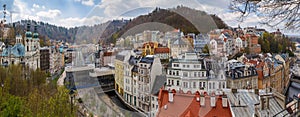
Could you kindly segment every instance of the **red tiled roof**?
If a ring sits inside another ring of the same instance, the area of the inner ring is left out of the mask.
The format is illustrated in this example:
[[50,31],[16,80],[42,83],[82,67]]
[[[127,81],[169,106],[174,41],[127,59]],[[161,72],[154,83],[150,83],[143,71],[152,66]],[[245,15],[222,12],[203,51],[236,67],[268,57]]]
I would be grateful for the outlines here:
[[155,48],[154,52],[155,54],[162,53],[169,53],[170,51],[170,49],[166,47],[161,47],[159,48]]
[[103,55],[106,56],[112,56],[112,52],[104,52]]
[[261,62],[256,66],[257,70],[258,78],[261,79],[265,78],[264,77],[263,72],[263,68],[265,64],[264,62]]
[[240,36],[241,40],[244,41],[247,39],[243,36]]
[[[182,94],[183,93],[174,93],[173,102],[169,102],[168,99],[169,98],[167,90],[160,90],[158,99],[159,101],[159,110],[157,114],[160,117],[171,117],[175,116],[186,117],[211,117],[215,116],[220,117],[232,117],[231,111],[229,106],[227,107],[223,107],[222,104],[222,100],[221,96],[216,96],[216,105],[215,107],[211,107],[210,102],[210,96],[205,95],[205,106],[200,106],[200,102],[198,100],[197,102],[197,97],[201,97],[200,96],[199,92],[194,94],[190,94],[186,93]],[[165,109],[164,107],[166,104],[167,108]],[[227,105],[229,105],[229,104],[227,101]]]

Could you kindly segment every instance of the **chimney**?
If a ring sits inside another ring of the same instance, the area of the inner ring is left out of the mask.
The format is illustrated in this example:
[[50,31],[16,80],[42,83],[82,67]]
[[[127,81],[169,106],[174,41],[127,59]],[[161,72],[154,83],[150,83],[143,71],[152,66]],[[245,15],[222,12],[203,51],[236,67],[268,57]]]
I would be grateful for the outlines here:
[[200,95],[200,106],[205,106],[205,96],[204,95]]
[[269,101],[269,97],[266,97],[266,109],[269,109],[269,104],[270,106]]
[[168,95],[169,93],[169,102],[173,102],[173,95],[172,91],[169,91]]
[[264,110],[265,109],[264,100],[266,99],[264,97],[260,96],[260,106],[261,108],[259,109]]
[[222,98],[222,106],[224,107],[228,107],[228,103],[227,102],[228,100],[227,95],[223,95]]
[[254,89],[254,93],[257,95],[259,95],[259,89]]
[[211,103],[211,107],[216,107],[216,97],[214,96],[209,97],[212,99],[210,99]]
[[236,105],[240,106],[241,104],[240,99],[238,94],[237,96],[237,100],[235,101],[235,105]]

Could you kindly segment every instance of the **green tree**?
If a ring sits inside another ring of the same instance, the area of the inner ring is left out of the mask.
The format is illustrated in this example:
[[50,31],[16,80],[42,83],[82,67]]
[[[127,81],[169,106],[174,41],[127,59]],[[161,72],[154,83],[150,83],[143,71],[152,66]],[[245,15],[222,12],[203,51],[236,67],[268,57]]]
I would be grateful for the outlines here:
[[205,53],[209,53],[209,46],[206,44],[203,49],[202,52]]
[[[8,68],[0,67],[0,76],[1,80],[0,81],[1,85],[0,90],[0,116],[8,117],[15,116],[41,116],[50,117],[54,116],[61,117],[76,116],[75,110],[77,109],[75,106],[71,105],[70,99],[69,92],[65,87],[57,87],[55,82],[46,82],[46,73],[39,69],[35,70],[29,69],[28,67],[24,67],[17,65],[10,65]],[[70,111],[72,107],[75,111]]]
[[250,52],[250,48],[249,47],[245,47],[244,52],[244,53],[249,54]]
[[[5,98],[5,99],[5,101],[1,100],[0,109],[1,107],[0,114],[1,116],[6,117],[10,117],[25,116],[29,116],[30,114],[29,110],[24,106],[24,100],[21,98],[17,96],[6,94],[6,96],[3,96],[0,98]],[[8,97],[6,98],[4,97]]]

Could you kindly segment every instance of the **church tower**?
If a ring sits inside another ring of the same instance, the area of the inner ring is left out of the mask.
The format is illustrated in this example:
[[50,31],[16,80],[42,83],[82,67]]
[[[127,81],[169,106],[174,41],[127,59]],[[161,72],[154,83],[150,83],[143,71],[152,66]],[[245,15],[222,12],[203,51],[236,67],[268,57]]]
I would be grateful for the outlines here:
[[35,52],[36,50],[39,51],[40,47],[40,41],[39,43],[40,39],[39,41],[39,35],[37,31],[37,25],[34,26],[33,40],[32,38],[33,42],[33,44],[32,42],[34,49]]
[[17,36],[16,34],[16,44],[22,44],[22,36],[18,34]]
[[30,30],[30,23],[27,23],[27,30],[25,34],[25,50],[26,52],[30,52],[33,51],[33,43],[32,45],[33,41],[32,36],[32,32]]

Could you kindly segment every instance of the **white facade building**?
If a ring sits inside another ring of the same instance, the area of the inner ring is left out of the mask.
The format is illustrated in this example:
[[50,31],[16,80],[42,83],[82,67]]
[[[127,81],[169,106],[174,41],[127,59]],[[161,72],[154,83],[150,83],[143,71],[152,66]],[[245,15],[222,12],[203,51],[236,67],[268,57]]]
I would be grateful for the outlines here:
[[176,59],[172,59],[170,63],[169,64],[167,71],[167,88],[178,90],[183,90],[184,92],[188,91],[192,91],[193,94],[197,91],[202,90],[207,90],[207,72],[205,69],[205,65],[203,59],[198,58],[196,53],[185,53],[185,54],[181,56],[181,58]]

